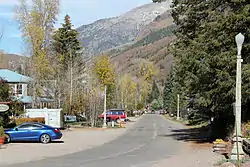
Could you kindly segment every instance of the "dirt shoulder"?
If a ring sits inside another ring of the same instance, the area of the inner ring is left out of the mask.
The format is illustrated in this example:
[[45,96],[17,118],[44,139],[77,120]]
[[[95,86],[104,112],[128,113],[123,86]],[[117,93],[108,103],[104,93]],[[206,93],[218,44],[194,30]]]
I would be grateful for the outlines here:
[[212,167],[219,161],[224,157],[214,152],[213,153],[212,148],[213,144],[206,141],[206,137],[203,135],[206,133],[206,129],[203,129],[192,127],[187,126],[178,121],[178,122],[175,121],[171,119],[167,119],[170,121],[174,123],[175,124],[179,124],[180,129],[177,129],[173,130],[173,135],[172,135],[176,140],[181,141],[182,147],[182,149],[180,153],[167,159],[161,161],[154,165],[153,167],[165,167],[167,163],[172,165],[170,166],[179,167]]

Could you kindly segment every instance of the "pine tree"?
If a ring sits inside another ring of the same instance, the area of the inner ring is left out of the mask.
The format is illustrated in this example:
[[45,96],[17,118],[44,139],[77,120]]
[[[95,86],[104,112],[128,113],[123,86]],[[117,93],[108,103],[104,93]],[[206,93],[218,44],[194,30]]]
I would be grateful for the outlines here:
[[167,81],[165,83],[163,93],[163,104],[165,108],[169,108],[171,101],[170,101],[174,86],[174,81],[173,70],[172,68],[167,78]]
[[62,68],[66,71],[67,70],[70,63],[75,64],[79,59],[79,58],[81,55],[80,50],[81,52],[81,48],[79,40],[77,39],[78,33],[74,28],[73,30],[73,26],[71,23],[70,16],[68,15],[66,15],[64,19],[64,24],[63,22],[62,27],[55,31],[54,35],[53,36],[53,46],[55,51],[57,55],[57,58],[60,64],[62,64]]
[[175,33],[177,39],[171,49],[175,57],[176,70],[177,82],[180,85],[186,96],[193,98],[189,105],[202,116],[205,122],[214,116],[216,122],[222,123],[217,127],[226,130],[233,121],[233,111],[232,104],[235,100],[236,51],[235,36],[239,32],[244,33],[246,37],[242,52],[244,62],[242,70],[242,101],[245,106],[249,103],[248,97],[250,88],[249,84],[250,76],[249,66],[250,66],[250,54],[249,34],[250,30],[249,26],[249,8],[250,2],[243,0],[232,1],[220,0],[207,0],[209,1],[197,0],[188,1],[182,0],[174,0],[172,15],[177,26]]
[[158,100],[160,93],[157,85],[154,79],[152,86],[151,93],[149,94],[148,101],[150,104],[154,99]]
[[8,85],[5,80],[4,81],[1,77],[0,79],[0,102],[6,102],[10,100],[9,97],[9,89]]
[[81,82],[84,73],[86,72],[82,57],[81,56],[81,47],[77,37],[78,37],[78,33],[73,27],[71,23],[69,15],[65,15],[64,22],[61,27],[54,32],[52,44],[55,54],[55,60],[56,64],[54,68],[55,68],[55,78],[59,81],[57,85],[57,93],[59,98],[57,103],[61,104],[62,99],[66,109],[73,113],[73,109],[78,105],[74,103],[74,97],[77,98],[77,96],[73,96],[73,94],[77,94],[80,88],[82,87],[78,86],[83,84],[79,83]]

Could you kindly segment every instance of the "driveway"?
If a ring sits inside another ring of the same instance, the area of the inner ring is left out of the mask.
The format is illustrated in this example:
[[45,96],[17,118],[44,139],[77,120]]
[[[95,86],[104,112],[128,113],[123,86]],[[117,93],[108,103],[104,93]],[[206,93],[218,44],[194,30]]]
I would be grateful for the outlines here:
[[62,131],[63,135],[62,139],[49,144],[33,143],[11,143],[7,145],[2,146],[2,149],[0,149],[0,166],[5,166],[9,164],[21,163],[31,161],[45,159],[43,158],[55,157],[73,153],[78,152],[95,147],[99,146],[103,144],[111,141],[125,133],[139,118],[129,118],[133,121],[127,123],[126,128],[112,129],[93,129],[89,128],[89,129],[78,128]]

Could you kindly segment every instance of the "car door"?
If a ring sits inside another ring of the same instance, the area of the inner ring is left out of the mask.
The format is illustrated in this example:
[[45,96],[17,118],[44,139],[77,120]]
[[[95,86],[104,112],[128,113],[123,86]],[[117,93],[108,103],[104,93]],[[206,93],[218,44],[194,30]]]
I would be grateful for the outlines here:
[[41,134],[44,127],[41,125],[36,124],[32,124],[30,127],[30,133],[29,131],[30,134],[29,139],[34,140],[39,140]]
[[31,133],[31,125],[29,124],[26,124],[18,126],[15,130],[15,132],[13,136],[14,140],[26,140],[30,137]]

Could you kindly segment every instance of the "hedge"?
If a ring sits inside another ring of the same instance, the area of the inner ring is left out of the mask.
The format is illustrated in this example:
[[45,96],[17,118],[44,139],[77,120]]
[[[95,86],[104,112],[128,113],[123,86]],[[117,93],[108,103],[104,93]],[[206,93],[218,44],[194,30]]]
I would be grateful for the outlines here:
[[35,118],[16,118],[15,121],[16,125],[17,125],[27,122],[34,122],[43,123],[44,125],[45,121],[45,118],[43,117],[39,117]]

